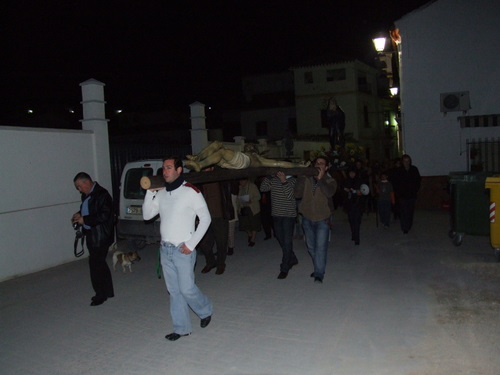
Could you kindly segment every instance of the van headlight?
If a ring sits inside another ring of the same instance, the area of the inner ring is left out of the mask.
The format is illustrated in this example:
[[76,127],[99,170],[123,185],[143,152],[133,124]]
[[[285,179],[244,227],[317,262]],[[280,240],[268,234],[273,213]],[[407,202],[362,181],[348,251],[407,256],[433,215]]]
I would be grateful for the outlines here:
[[129,214],[138,215],[142,215],[142,206],[138,206],[134,205],[136,206],[130,206],[126,207],[126,213]]

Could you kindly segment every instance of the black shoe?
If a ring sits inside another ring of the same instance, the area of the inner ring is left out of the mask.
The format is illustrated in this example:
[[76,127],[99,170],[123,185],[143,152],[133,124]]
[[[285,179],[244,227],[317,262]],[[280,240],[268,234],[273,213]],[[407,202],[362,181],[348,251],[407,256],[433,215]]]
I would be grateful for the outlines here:
[[208,317],[201,319],[200,323],[200,327],[202,328],[206,328],[209,324],[211,320],[211,316],[208,316]]
[[213,270],[214,266],[212,266],[206,265],[201,271],[201,273],[207,273],[211,271],[212,268]]
[[285,279],[287,277],[288,273],[286,272],[281,271],[278,276],[277,279]]
[[[92,297],[91,296],[91,301],[97,300],[101,299],[101,297],[96,295]],[[108,298],[113,298],[114,296],[114,294],[109,294],[105,297]]]
[[359,241],[355,241],[355,245],[359,245],[361,243]]
[[314,272],[310,274],[310,277],[315,277],[315,273]]
[[299,264],[298,260],[296,260],[290,265],[290,269],[291,268],[294,266],[295,266]]
[[167,335],[166,334],[165,338],[170,341],[175,341],[179,339],[180,337],[189,336],[190,334],[191,333],[185,334],[171,333]]
[[319,277],[315,277],[314,279],[314,283],[323,283],[323,279]]
[[215,272],[216,275],[220,275],[224,273],[225,269],[225,266],[218,266]]
[[266,235],[264,239],[265,240],[271,239],[273,237],[269,235]]
[[406,230],[403,231],[404,234],[408,234],[408,231]]
[[255,242],[251,241],[248,243],[249,248],[250,247],[251,247],[255,246]]
[[234,254],[234,248],[228,248],[227,252],[227,256],[228,255],[230,256]]
[[97,306],[102,304],[108,299],[105,297],[103,298],[95,296],[97,297],[93,298],[91,303],[90,306]]

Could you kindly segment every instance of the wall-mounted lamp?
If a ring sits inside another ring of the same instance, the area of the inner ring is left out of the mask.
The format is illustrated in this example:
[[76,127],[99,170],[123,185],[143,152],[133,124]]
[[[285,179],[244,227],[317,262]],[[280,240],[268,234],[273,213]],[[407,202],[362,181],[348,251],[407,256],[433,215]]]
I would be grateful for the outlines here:
[[397,96],[398,94],[399,88],[397,87],[390,87],[390,90],[391,96]]
[[377,38],[373,38],[372,40],[376,51],[378,52],[382,52],[385,50],[386,40],[388,38],[383,37],[379,37]]

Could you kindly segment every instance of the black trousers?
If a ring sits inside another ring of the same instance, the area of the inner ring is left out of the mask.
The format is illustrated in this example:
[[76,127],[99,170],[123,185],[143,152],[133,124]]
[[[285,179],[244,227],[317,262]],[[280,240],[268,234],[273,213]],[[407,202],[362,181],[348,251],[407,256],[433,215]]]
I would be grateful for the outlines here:
[[282,249],[282,261],[280,265],[280,271],[283,272],[288,273],[292,266],[298,263],[298,260],[293,250],[293,233],[295,225],[296,217],[285,217],[273,216],[273,225],[276,239],[277,239]]
[[408,232],[412,228],[416,199],[416,198],[405,199],[400,197],[398,200],[399,204],[399,208],[400,220],[401,228],[403,232]]
[[[197,247],[205,256],[206,264],[211,267],[217,266],[218,267],[224,267],[227,253],[229,230],[229,221],[221,218],[212,218],[212,221],[205,235],[200,242]],[[215,257],[213,249],[215,243],[217,250],[217,257]]]
[[360,239],[360,229],[362,217],[365,208],[360,205],[354,205],[349,209],[348,213],[348,217],[351,230],[352,240],[358,243],[359,243]]
[[96,247],[88,243],[86,244],[89,251],[89,262],[90,274],[92,286],[98,298],[106,298],[114,296],[113,284],[110,269],[106,261],[106,259],[108,252],[108,246]]

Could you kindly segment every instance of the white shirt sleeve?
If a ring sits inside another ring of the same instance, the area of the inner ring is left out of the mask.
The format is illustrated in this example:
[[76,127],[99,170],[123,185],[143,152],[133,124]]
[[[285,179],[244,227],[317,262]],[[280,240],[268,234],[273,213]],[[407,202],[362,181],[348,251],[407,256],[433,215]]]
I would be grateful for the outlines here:
[[196,194],[196,202],[194,208],[195,212],[199,219],[199,223],[195,231],[192,236],[185,244],[190,250],[194,250],[205,234],[208,229],[211,222],[211,216],[208,209],[206,202],[202,194]]
[[159,199],[155,199],[157,194],[157,192],[152,192],[148,190],[147,189],[146,193],[142,207],[143,219],[145,220],[149,220],[155,217],[159,212]]

